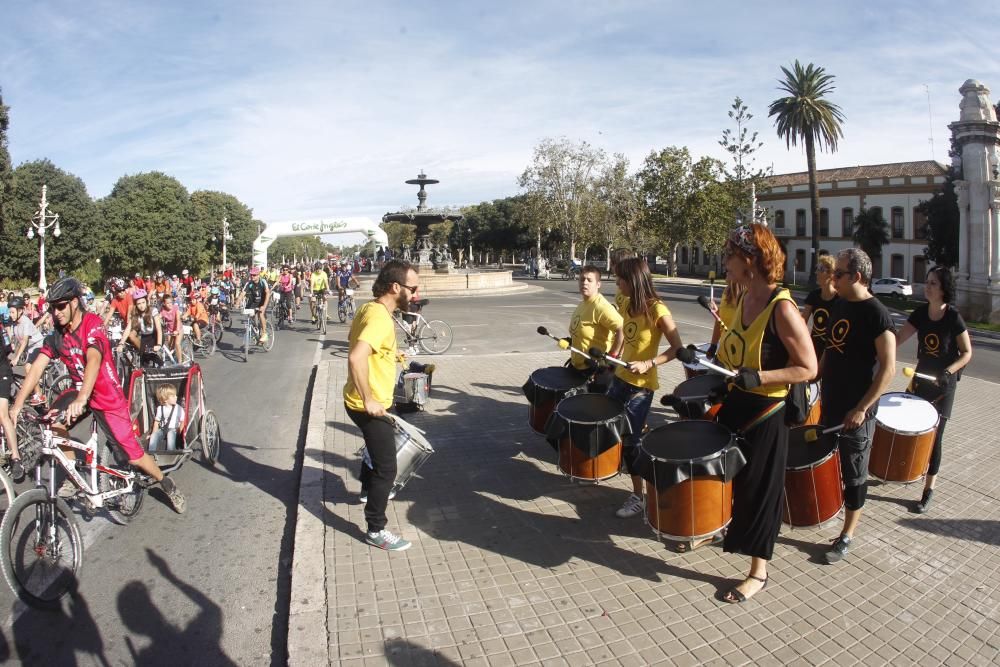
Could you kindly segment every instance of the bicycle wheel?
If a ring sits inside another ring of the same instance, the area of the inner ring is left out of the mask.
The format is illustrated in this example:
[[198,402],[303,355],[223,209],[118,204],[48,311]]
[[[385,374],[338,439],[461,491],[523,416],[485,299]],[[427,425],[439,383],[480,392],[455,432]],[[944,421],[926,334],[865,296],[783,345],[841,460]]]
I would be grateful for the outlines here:
[[267,341],[263,342],[261,345],[266,352],[272,351],[275,340],[276,331],[272,320],[268,318],[266,325]]
[[223,335],[223,326],[220,318],[216,317],[210,324],[211,330],[216,342],[220,342]]
[[211,410],[207,410],[203,417],[201,427],[202,460],[214,466],[218,460],[221,448],[222,440],[221,431],[216,414]]
[[62,374],[49,384],[45,392],[45,396],[50,406],[58,396],[67,390],[71,389],[75,386],[73,381],[68,374]]
[[202,342],[198,349],[198,350],[203,358],[208,358],[212,356],[216,349],[216,340],[212,331],[204,331],[202,337]]
[[[108,499],[104,505],[112,521],[120,525],[128,525],[141,509],[145,493],[145,489],[132,479],[133,486],[130,492]],[[98,487],[101,493],[115,491],[127,487],[127,481],[105,472],[98,472]],[[103,465],[109,467],[118,467],[114,454],[106,443],[100,446],[98,461]]]
[[253,332],[253,326],[248,318],[244,331],[242,351],[242,358],[244,362],[248,362],[251,339]]
[[61,499],[50,500],[45,489],[35,488],[17,497],[0,524],[0,562],[5,580],[13,592],[28,605],[43,608],[57,607],[62,597],[76,590],[82,566],[84,545],[78,524],[66,502]]
[[346,322],[347,316],[347,310],[346,305],[342,301],[338,305],[338,317],[340,322],[342,323]]
[[427,321],[420,329],[418,336],[419,344],[428,354],[441,354],[447,351],[451,347],[453,339],[452,329],[450,325],[445,322],[438,320]]
[[317,314],[320,331],[324,336],[327,332],[327,314],[325,305],[320,309],[319,308]]
[[181,344],[181,359],[177,361],[181,364],[189,364],[193,362],[195,353],[193,341],[189,335],[185,335],[182,339]]
[[348,302],[348,317],[352,319],[353,319],[355,315],[355,308],[353,298]]
[[[6,513],[9,509],[15,498],[16,494],[12,480],[6,470],[0,468],[0,513]],[[21,449],[22,463],[25,464],[27,458],[23,450],[30,448],[30,443],[27,443],[22,447],[19,441],[19,449]],[[21,437],[21,429],[18,427],[18,436]],[[26,470],[29,471],[26,465]]]

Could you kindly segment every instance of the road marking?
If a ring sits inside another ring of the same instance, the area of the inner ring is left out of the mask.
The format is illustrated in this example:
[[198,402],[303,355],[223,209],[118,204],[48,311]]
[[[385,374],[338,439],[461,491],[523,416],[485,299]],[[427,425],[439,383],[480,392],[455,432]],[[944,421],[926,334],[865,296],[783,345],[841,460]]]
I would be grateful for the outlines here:
[[480,327],[486,327],[492,325],[486,324],[460,324],[456,325],[452,325],[452,328],[459,328]]
[[543,308],[559,307],[570,308],[574,308],[579,304],[573,304],[560,303],[556,304],[531,304],[509,305],[494,306],[497,308],[536,308],[534,307]]

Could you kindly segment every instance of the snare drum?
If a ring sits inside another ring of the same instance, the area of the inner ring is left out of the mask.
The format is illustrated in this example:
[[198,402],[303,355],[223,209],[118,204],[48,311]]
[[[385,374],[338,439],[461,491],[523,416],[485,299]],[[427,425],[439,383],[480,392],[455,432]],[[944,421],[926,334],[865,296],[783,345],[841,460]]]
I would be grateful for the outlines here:
[[[434,451],[430,444],[419,429],[397,417],[389,417],[393,424],[396,453],[397,472],[391,492],[393,496],[409,482]],[[361,447],[361,452],[363,460],[368,467],[372,468],[371,461],[366,447]]]
[[732,512],[732,480],[746,463],[732,433],[724,426],[716,422],[690,420],[670,423],[647,432],[642,438],[635,471],[646,481],[646,522],[658,536],[677,541],[690,541],[714,535],[728,525]]
[[[800,426],[789,430],[788,451],[784,483],[785,493],[784,522],[794,527],[810,527],[820,525],[837,516],[844,504],[840,460],[837,444],[837,433],[823,434],[814,426]],[[807,442],[805,435],[816,430],[818,438],[812,442]]]
[[806,419],[803,425],[817,425],[820,423],[821,409],[821,389],[819,381],[807,383],[807,390],[808,410]]
[[537,369],[532,373],[522,390],[529,402],[529,424],[535,432],[544,435],[546,424],[558,403],[566,396],[586,391],[587,383],[576,371],[560,366]]
[[876,417],[876,423],[869,465],[869,473],[880,480],[907,483],[917,481],[927,470],[933,448],[939,417],[937,410],[931,403],[914,395],[898,392],[883,394],[879,399]]
[[673,391],[675,409],[680,417],[684,419],[702,419],[713,420],[722,403],[713,397],[721,396],[726,393],[726,383],[724,378],[717,374],[706,374],[692,377],[680,383]]
[[623,404],[619,401],[604,395],[589,393],[584,393],[565,398],[558,404],[546,430],[546,437],[559,452],[559,468],[569,478],[575,480],[599,481],[611,478],[619,473],[622,461],[622,438],[630,433],[630,427]]
[[691,363],[683,363],[685,376],[688,380],[694,377],[704,375],[710,371],[699,363],[697,363],[701,360],[706,358],[708,349],[710,348],[710,343],[702,343],[695,345],[695,350],[696,360]]

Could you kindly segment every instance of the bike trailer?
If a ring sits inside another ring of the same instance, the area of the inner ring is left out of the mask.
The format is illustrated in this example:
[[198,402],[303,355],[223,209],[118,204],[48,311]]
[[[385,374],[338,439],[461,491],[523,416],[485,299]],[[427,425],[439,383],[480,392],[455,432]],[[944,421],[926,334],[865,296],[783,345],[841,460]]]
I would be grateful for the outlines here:
[[156,395],[157,388],[166,384],[173,384],[177,390],[177,404],[184,409],[184,417],[178,427],[177,450],[160,450],[149,452],[164,471],[175,467],[192,454],[199,445],[205,408],[205,398],[202,373],[197,363],[183,365],[160,368],[143,368],[133,372],[128,393],[129,406],[134,431],[142,447],[147,450],[158,401]]

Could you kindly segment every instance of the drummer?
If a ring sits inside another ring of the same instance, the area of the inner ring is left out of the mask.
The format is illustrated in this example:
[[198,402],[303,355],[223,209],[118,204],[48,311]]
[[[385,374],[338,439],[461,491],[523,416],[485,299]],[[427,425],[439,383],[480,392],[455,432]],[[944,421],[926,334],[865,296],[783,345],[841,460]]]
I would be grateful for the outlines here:
[[365,518],[367,522],[366,540],[368,544],[388,551],[403,551],[410,547],[412,543],[386,529],[386,512],[390,491],[396,476],[396,455],[394,426],[386,417],[387,410],[392,407],[397,355],[397,344],[392,314],[396,309],[405,312],[419,289],[419,274],[408,261],[394,260],[384,264],[373,285],[374,299],[358,309],[349,333],[348,379],[342,391],[348,416],[362,432],[371,463],[370,473],[366,481],[367,497],[365,508]]
[[[619,248],[612,251],[610,258],[610,273],[617,277],[617,268],[620,262],[624,260],[636,257],[636,254],[632,250]],[[617,288],[614,300],[614,304],[619,313],[624,317],[628,308],[627,303],[627,298],[620,288]]]
[[915,376],[911,385],[912,393],[931,402],[939,412],[940,417],[921,499],[912,509],[917,513],[925,513],[931,501],[940,465],[943,433],[952,410],[956,388],[962,370],[972,358],[971,341],[962,316],[951,303],[955,290],[955,280],[950,270],[945,267],[935,267],[928,272],[925,282],[925,297],[928,303],[917,308],[912,312],[896,339],[897,349],[916,332],[918,340],[918,359],[916,372],[936,377],[937,381],[929,381]]
[[715,358],[717,354],[718,344],[729,325],[737,308],[737,304],[746,290],[745,286],[732,281],[727,272],[726,283],[718,304],[711,302],[712,309],[717,314],[719,319],[715,321],[709,347],[706,354],[710,358]]
[[790,384],[804,381],[816,375],[816,362],[806,326],[788,290],[776,285],[783,279],[785,255],[772,233],[763,225],[739,226],[731,233],[725,247],[725,264],[729,281],[745,290],[730,321],[729,330],[723,335],[717,358],[724,365],[737,373],[718,413],[717,421],[743,436],[740,446],[747,463],[733,479],[733,514],[723,542],[725,551],[751,556],[749,575],[721,597],[724,602],[741,603],[757,594],[767,583],[767,570],[781,523],[788,438],[788,430],[784,420],[785,401]]
[[[588,265],[582,268],[579,280],[579,289],[582,300],[571,316],[569,331],[571,335],[570,344],[574,349],[586,351],[593,347],[617,357],[622,345],[622,328],[623,318],[616,309],[600,292],[600,271],[596,266]],[[577,371],[584,380],[594,378],[593,382],[597,381],[595,374],[597,367],[593,360],[575,352],[571,352],[570,367]]]
[[[654,391],[659,387],[656,367],[674,359],[683,342],[669,310],[656,294],[649,269],[645,261],[639,258],[627,258],[618,263],[616,271],[618,289],[627,300],[627,309],[622,320],[623,342],[621,357],[628,367],[617,367],[607,395],[624,403],[631,431],[623,444],[623,459],[632,479],[633,490],[616,514],[620,519],[639,515],[644,509],[642,478],[634,472],[634,464],[638,451],[638,443],[644,429]],[[666,337],[670,347],[660,354],[659,347],[661,337]]]
[[811,336],[817,358],[821,358],[824,350],[831,309],[839,299],[834,284],[833,275],[835,264],[834,258],[829,254],[823,254],[817,257],[816,278],[819,286],[807,295],[801,314],[807,323],[812,318]]
[[841,561],[848,552],[866,500],[866,483],[878,400],[888,387],[895,370],[896,341],[892,319],[886,307],[868,291],[873,266],[867,253],[857,248],[848,248],[837,253],[832,277],[840,300],[834,303],[830,316],[825,349],[820,365],[822,411],[819,422],[827,427],[844,426],[837,439],[844,485],[845,521],[840,535],[825,554],[826,561],[831,564]]

